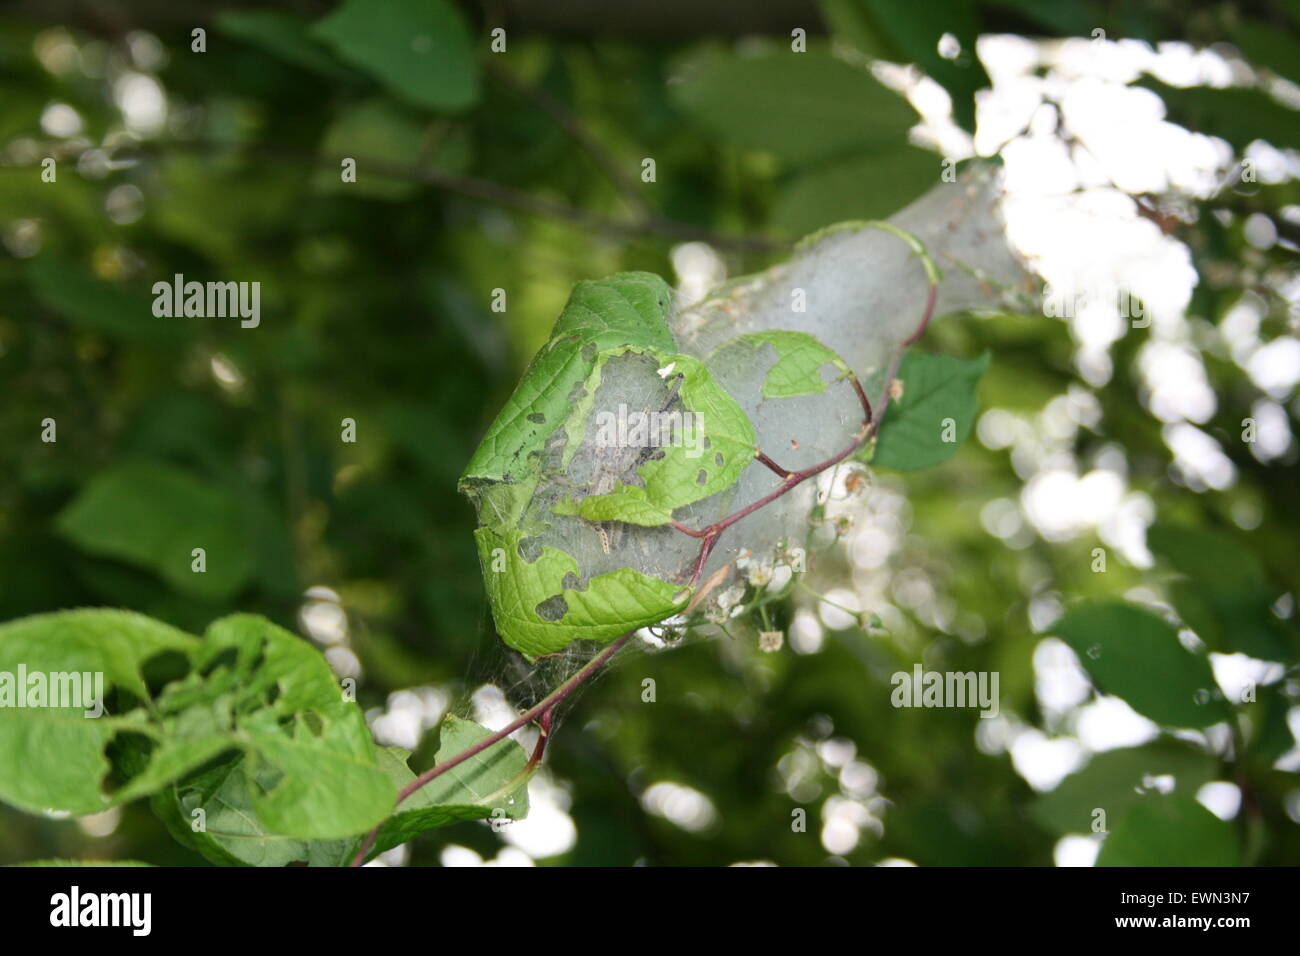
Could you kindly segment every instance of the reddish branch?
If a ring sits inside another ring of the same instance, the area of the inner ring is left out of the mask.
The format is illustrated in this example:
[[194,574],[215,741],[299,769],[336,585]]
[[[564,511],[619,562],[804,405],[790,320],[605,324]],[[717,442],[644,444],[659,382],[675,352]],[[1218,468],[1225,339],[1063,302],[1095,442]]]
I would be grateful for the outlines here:
[[784,478],[788,477],[791,473],[788,469],[784,469],[776,463],[759,448],[756,452],[756,460],[767,467],[780,477]]
[[[465,750],[425,771],[400,791],[395,802],[399,805],[412,794],[441,775],[491,747],[535,719],[539,719],[541,735],[528,766],[533,768],[540,762],[550,730],[555,707],[593,675],[626,644],[634,632],[629,632],[610,644],[576,673],[540,702],[503,728],[484,738]],[[377,825],[367,836],[353,858],[351,866],[356,867],[362,865],[380,830]]]
[[[692,567],[689,587],[695,587],[720,536],[727,528],[783,496],[808,479],[824,472],[856,453],[878,430],[890,400],[892,388],[904,351],[922,337],[931,319],[936,303],[938,278],[927,259],[929,289],[923,315],[915,331],[899,345],[886,377],[886,386],[879,414],[875,414],[858,377],[850,370],[846,376],[863,409],[864,419],[849,445],[828,459],[807,468],[792,472],[780,467],[759,448],[754,458],[782,478],[781,483],[767,495],[702,529],[693,529],[674,520],[671,527],[702,542]],[[464,751],[424,772],[399,792],[396,803],[400,804],[412,794],[434,779],[487,749],[534,720],[539,722],[539,740],[525,768],[525,774],[531,773],[541,762],[550,734],[556,707],[594,674],[626,644],[635,632],[629,632],[615,640],[552,693],[502,729],[491,734]],[[351,866],[361,867],[381,828],[377,825],[367,836],[353,858]]]
[[692,568],[689,586],[696,587],[706,563],[721,533],[737,522],[781,497],[803,482],[831,468],[856,453],[876,432],[889,402],[892,383],[896,376],[903,352],[924,334],[934,311],[937,295],[937,283],[931,279],[925,309],[916,330],[902,343],[896,353],[888,373],[885,394],[879,415],[874,415],[870,402],[857,376],[850,370],[846,376],[858,398],[864,413],[863,422],[848,446],[828,459],[802,470],[791,472],[780,467],[760,449],[756,450],[756,459],[783,479],[776,489],[749,505],[701,529],[693,529],[677,521],[670,522],[673,528],[689,536],[701,539],[701,546]]
[[544,754],[551,730],[554,716],[554,706],[550,706],[547,710],[543,711],[538,721],[539,737],[532,754],[525,768],[525,772],[530,772],[539,765]]

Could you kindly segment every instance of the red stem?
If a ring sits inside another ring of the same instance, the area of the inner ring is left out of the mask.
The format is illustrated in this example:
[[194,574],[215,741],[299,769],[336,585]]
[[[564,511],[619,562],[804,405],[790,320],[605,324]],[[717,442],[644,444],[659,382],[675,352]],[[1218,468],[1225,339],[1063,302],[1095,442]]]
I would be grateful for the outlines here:
[[756,460],[767,467],[780,477],[785,478],[791,474],[790,470],[785,469],[778,465],[760,449],[756,449]]
[[[922,337],[932,317],[937,297],[937,282],[931,282],[924,312],[918,327],[899,347],[887,375],[885,393],[878,416],[874,415],[870,402],[858,378],[850,370],[848,378],[864,410],[864,420],[858,434],[848,447],[825,461],[800,471],[789,472],[779,466],[760,449],[756,449],[756,459],[783,479],[777,489],[750,505],[698,531],[674,520],[669,523],[678,531],[701,540],[701,546],[693,566],[690,587],[697,585],[707,561],[721,533],[727,528],[782,496],[804,481],[834,466],[857,451],[878,428],[890,402],[890,387],[896,375],[904,350]],[[525,770],[532,770],[541,762],[549,736],[556,706],[594,674],[628,642],[634,632],[629,632],[612,643],[573,676],[540,702],[506,726],[446,761],[426,771],[401,790],[396,800],[398,804],[437,777],[487,749],[535,719],[539,719],[540,737]],[[376,826],[366,837],[352,861],[351,867],[360,867],[378,835],[381,826]]]
[[900,351],[914,344],[924,335],[934,311],[937,298],[937,283],[932,283],[929,288],[927,302],[922,319],[914,333],[900,345]]
[[756,460],[783,478],[782,483],[773,491],[742,509],[699,530],[693,529],[675,520],[670,522],[673,528],[692,537],[702,539],[700,549],[693,565],[689,586],[694,587],[699,581],[706,563],[721,533],[732,525],[784,495],[802,482],[827,470],[855,453],[877,430],[890,402],[890,388],[896,376],[904,351],[922,337],[932,317],[937,299],[937,282],[930,282],[924,313],[915,331],[901,343],[891,363],[886,379],[886,388],[879,415],[875,415],[864,389],[856,375],[849,371],[848,378],[863,408],[864,420],[859,432],[849,446],[829,459],[799,471],[789,472],[779,466],[760,449],[756,449]]
[[717,540],[720,531],[716,531],[705,536],[694,564],[692,575],[690,579],[689,586],[693,588],[698,584],[705,564]]
[[[635,632],[628,632],[610,644],[575,674],[540,702],[503,728],[491,734],[460,753],[422,773],[398,793],[397,805],[432,780],[492,746],[540,716],[542,736],[534,753],[534,760],[539,761],[548,735],[554,708],[595,673],[626,644]],[[376,826],[367,836],[351,862],[351,866],[360,867],[378,835],[381,826]]]
[[530,771],[539,765],[544,754],[549,737],[554,715],[554,706],[541,713],[538,723],[539,727],[539,737],[533,753],[525,768],[525,772]]

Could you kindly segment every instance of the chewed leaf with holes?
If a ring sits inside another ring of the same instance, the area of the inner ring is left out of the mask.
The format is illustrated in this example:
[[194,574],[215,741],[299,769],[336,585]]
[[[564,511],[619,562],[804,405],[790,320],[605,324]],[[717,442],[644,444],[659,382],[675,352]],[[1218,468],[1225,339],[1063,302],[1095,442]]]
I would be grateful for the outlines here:
[[609,541],[609,525],[659,526],[670,522],[674,510],[719,493],[734,484],[755,455],[753,427],[745,414],[699,360],[679,354],[667,324],[672,292],[660,278],[646,273],[625,273],[599,281],[578,283],[552,334],[488,432],[461,479],[460,487],[474,502],[479,514],[478,544],[496,625],[506,643],[530,656],[556,652],[577,639],[608,641],[630,630],[672,616],[687,600],[683,582],[632,567],[586,568],[575,556],[574,535]]
[[[588,495],[577,501],[563,500],[552,509],[558,514],[574,514],[594,522],[616,521],[644,526],[657,526],[670,522],[673,511],[731,487],[755,456],[755,428],[733,398],[716,383],[702,362],[686,356],[655,355],[666,364],[658,371],[665,381],[665,391],[678,397],[671,410],[659,413],[632,443],[647,450],[643,461],[631,467],[641,484],[616,483],[610,492]],[[597,431],[597,441],[613,446],[618,436]]]
[[[403,843],[428,830],[467,820],[519,820],[526,816],[529,808],[527,783],[530,772],[526,754],[519,744],[507,738],[440,775],[407,798],[383,825],[370,852],[372,856]],[[435,765],[461,753],[490,735],[490,731],[475,723],[449,715],[442,723]],[[399,747],[387,747],[380,752],[380,762],[399,789],[417,779],[407,763],[409,753]]]
[[[86,718],[87,705],[50,706],[54,703],[74,703],[71,675],[78,676],[76,696],[83,696],[81,684],[90,683],[93,696],[96,675],[101,675],[104,698],[119,690],[141,702],[149,697],[143,673],[145,662],[167,652],[191,654],[199,643],[196,638],[139,614],[105,610],[81,610],[24,618],[0,626],[0,676],[0,721],[0,800],[30,812],[58,811],[75,814],[99,813],[115,802],[101,787],[111,767],[104,750],[121,728],[120,717]],[[64,675],[62,697],[53,698],[50,675]],[[47,686],[38,705],[32,693],[40,683]],[[26,705],[18,707],[20,694]]]
[[[259,617],[241,614],[214,622],[201,640],[136,614],[91,610],[30,617],[0,627],[0,673],[103,674],[103,716],[88,719],[79,708],[48,706],[61,700],[0,709],[0,798],[25,809],[86,814],[172,787],[218,793],[222,787],[193,782],[200,768],[231,764],[247,776],[246,805],[238,809],[255,828],[284,839],[323,840],[352,836],[380,822],[391,808],[396,788],[378,765],[374,744],[359,707],[345,699],[326,661],[307,642]],[[188,809],[221,810],[215,805]]]
[[476,483],[487,481],[520,481],[530,476],[530,456],[540,452],[549,438],[567,420],[571,407],[603,351],[631,346],[673,353],[676,345],[664,319],[671,300],[671,290],[661,278],[649,273],[620,273],[601,280],[579,282],[546,344],[534,358],[519,385],[488,430],[461,478],[461,488],[471,494]]
[[482,526],[475,533],[484,569],[491,569],[499,554],[506,557],[506,570],[486,573],[486,584],[497,626],[508,644],[532,658],[561,650],[575,639],[607,642],[634,628],[656,623],[683,607],[690,590],[627,567],[580,581],[577,562],[566,552],[544,546],[536,556],[527,556],[521,545],[526,539],[520,530],[502,534]]

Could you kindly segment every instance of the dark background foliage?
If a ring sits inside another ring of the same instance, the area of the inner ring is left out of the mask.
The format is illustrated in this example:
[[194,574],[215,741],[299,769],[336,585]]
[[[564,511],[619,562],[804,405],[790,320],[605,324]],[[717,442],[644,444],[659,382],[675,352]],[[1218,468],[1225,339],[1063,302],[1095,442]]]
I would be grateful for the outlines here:
[[[195,632],[231,610],[259,612],[299,632],[306,588],[329,587],[345,613],[364,706],[381,709],[393,690],[435,684],[456,699],[503,674],[457,476],[578,280],[636,268],[674,277],[670,251],[681,241],[709,240],[735,276],[783,259],[790,239],[841,219],[887,215],[939,181],[940,157],[907,142],[913,111],[850,62],[862,54],[920,66],[952,93],[957,123],[971,129],[974,92],[989,81],[969,51],[980,33],[1189,41],[1298,80],[1300,9],[1295,3],[856,2],[425,5],[447,19],[433,34],[439,70],[420,74],[377,13],[313,34],[333,4],[9,3],[0,41],[0,620],[86,604],[133,608]],[[749,644],[708,642],[624,662],[582,695],[547,758],[569,793],[577,842],[552,864],[870,863],[894,857],[924,864],[1049,864],[1061,835],[1088,832],[1090,807],[1113,804],[1112,832],[1160,754],[1104,753],[1042,798],[997,745],[978,746],[974,711],[893,709],[889,676],[914,664],[1000,673],[1004,712],[1050,739],[1069,739],[1071,727],[1039,706],[1033,661],[1045,625],[1029,613],[1035,601],[1125,597],[1134,587],[1168,600],[1178,571],[1204,596],[1243,549],[1260,567],[1195,625],[1186,603],[1178,611],[1212,650],[1296,663],[1292,596],[1297,588],[1295,447],[1265,463],[1238,436],[1261,390],[1220,348],[1199,347],[1218,409],[1204,427],[1236,467],[1230,487],[1205,491],[1180,478],[1135,369],[1142,333],[1125,334],[1112,347],[1115,375],[1094,390],[1079,378],[1068,324],[1034,314],[946,318],[927,339],[932,351],[995,357],[981,387],[982,405],[1030,418],[1072,387],[1094,392],[1102,424],[1075,431],[1071,451],[1082,462],[1111,444],[1124,450],[1130,486],[1149,494],[1159,519],[1213,537],[1184,543],[1189,558],[1139,570],[1112,552],[1106,574],[1091,571],[1094,530],[1051,542],[1027,530],[1011,547],[980,523],[988,502],[1019,498],[1025,483],[1008,453],[973,440],[948,464],[889,484],[907,498],[905,539],[891,569],[920,568],[976,631],[933,628],[901,603],[888,628],[828,627],[818,652],[761,655]],[[1138,862],[1190,860],[1225,839],[1232,861],[1279,864],[1300,860],[1297,778],[1272,764],[1296,744],[1284,721],[1295,692],[1294,672],[1261,688],[1234,755],[1221,742],[1181,751],[1168,731],[1156,743],[1188,767],[1176,794],[1195,796],[1196,781],[1231,780],[1243,791],[1242,810],[1227,824],[1205,813],[1170,833],[1158,793],[1146,793],[1129,846]],[[1189,248],[1200,279],[1191,308],[1206,341],[1243,296],[1263,304],[1262,340],[1295,334],[1281,290],[1295,278],[1296,182],[1288,180],[1198,196],[1146,197],[1144,208]],[[59,856],[195,863],[140,803],[98,830],[0,808],[0,863]],[[1256,138],[1294,150],[1299,115],[1260,91],[1169,90],[1169,118],[1245,148]],[[262,283],[262,326],[244,331],[234,319],[155,319],[148,289],[171,275]],[[167,573],[157,552],[158,528],[179,538],[222,539],[232,560],[203,577]],[[644,789],[663,780],[693,788],[717,809],[712,824],[694,832],[644,808]],[[409,862],[434,863],[450,842],[494,857],[502,838],[468,822],[418,839]],[[860,840],[840,857],[821,838],[835,799],[861,805]],[[822,591],[847,584],[848,566],[831,550],[813,571]],[[1244,232],[1251,213],[1264,214],[1279,235],[1263,248]],[[793,28],[809,31],[808,61],[788,53]],[[944,32],[966,51],[956,62],[935,53]],[[359,182],[338,182],[341,157],[358,159]],[[490,29],[507,28],[508,54],[489,53]],[[43,156],[58,158],[58,182],[39,181]],[[64,128],[51,103],[75,109],[80,128]],[[44,418],[57,420],[58,443],[39,441]],[[342,419],[355,419],[358,442],[339,442]],[[193,27],[207,29],[206,52],[190,52]],[[791,813],[807,808],[807,833],[791,832]],[[491,312],[493,289],[507,290],[508,311]],[[640,181],[642,158],[656,160],[656,182]],[[657,702],[641,702],[644,678],[657,681]],[[166,118],[151,126],[151,102],[162,97]],[[1221,558],[1205,572],[1190,566],[1208,553]]]

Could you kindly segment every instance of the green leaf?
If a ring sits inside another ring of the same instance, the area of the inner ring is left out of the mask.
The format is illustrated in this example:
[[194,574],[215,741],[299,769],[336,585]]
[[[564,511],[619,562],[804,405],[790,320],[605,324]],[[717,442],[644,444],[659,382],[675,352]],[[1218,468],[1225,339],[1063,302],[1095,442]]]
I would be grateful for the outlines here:
[[[388,778],[376,765],[375,747],[360,708],[345,699],[330,666],[309,643],[255,615],[236,615],[216,621],[207,629],[202,664],[210,669],[201,687],[201,699],[212,699],[213,689],[228,694],[236,726],[232,736],[260,772],[270,770],[275,783],[256,792],[251,807],[271,832],[306,839],[331,839],[365,831],[384,817],[391,808],[396,794]],[[222,662],[230,651],[236,654],[236,664],[227,670]],[[165,713],[169,700],[163,697],[158,704]],[[187,687],[176,690],[185,701]]]
[[307,34],[311,22],[290,12],[281,10],[223,10],[216,15],[215,23],[222,33],[261,49],[286,62],[332,79],[346,77],[349,73]]
[[[853,67],[829,55],[817,52],[777,52],[746,56],[709,51],[684,65],[681,81],[671,88],[677,104],[697,123],[716,136],[736,146],[766,150],[789,164],[806,164],[903,143],[918,117],[904,99],[879,84],[865,68]],[[873,184],[863,183],[863,190],[873,189]]]
[[468,29],[460,12],[445,0],[345,0],[341,7],[313,27],[312,34],[332,46],[341,58],[361,68],[414,106],[443,111],[463,110],[475,104],[480,96],[478,69]]
[[1217,817],[1189,795],[1176,794],[1167,796],[1152,796],[1141,799],[1130,808],[1103,843],[1096,866],[1235,866],[1240,864],[1240,849],[1232,824]]
[[536,470],[529,457],[541,451],[549,437],[570,418],[576,389],[580,389],[594,370],[601,352],[628,346],[671,353],[677,350],[665,318],[671,302],[671,290],[663,279],[649,272],[619,273],[601,280],[578,282],[548,341],[533,359],[518,386],[488,430],[461,478],[461,489],[470,493],[479,482],[525,480]]
[[[104,750],[119,728],[109,717],[86,718],[84,708],[0,706],[0,799],[29,812],[59,811],[76,814],[98,813],[113,804],[101,787],[110,766]],[[141,670],[147,660],[170,650],[187,654],[196,648],[198,639],[136,613],[108,610],[80,610],[30,617],[0,625],[0,673],[18,675],[21,669],[29,674],[102,674],[104,696],[118,687],[141,699],[149,698]]]
[[1275,761],[1285,753],[1300,745],[1290,727],[1287,716],[1293,705],[1291,696],[1287,692],[1285,682],[1253,688],[1257,699],[1243,704],[1243,711],[1249,719],[1248,757],[1270,771]]
[[263,866],[280,867],[298,864],[313,866],[345,866],[350,862],[357,845],[357,839],[314,841],[297,839],[272,832],[252,809],[256,793],[273,785],[275,773],[268,767],[259,774],[251,769],[247,757],[241,756],[187,778],[183,783],[165,789],[153,797],[151,807],[177,840],[193,849],[210,862],[223,866]]
[[564,498],[553,507],[553,513],[561,515],[576,515],[593,522],[616,521],[640,526],[653,527],[668,524],[672,519],[672,510],[655,504],[649,500],[646,488],[641,486],[631,486],[618,482],[613,490],[607,494],[589,496],[576,503]]
[[1101,601],[1082,604],[1069,610],[1052,628],[1074,651],[1100,691],[1120,697],[1141,714],[1158,723],[1176,727],[1204,727],[1225,720],[1231,713],[1219,693],[1207,658],[1184,649],[1173,626],[1149,610],[1118,602]]
[[1224,651],[1226,646],[1223,623],[1205,593],[1197,583],[1188,578],[1176,578],[1167,585],[1168,596],[1184,625],[1192,630],[1213,650]]
[[1211,648],[1227,653],[1242,652],[1263,660],[1286,660],[1294,657],[1277,631],[1270,607],[1277,596],[1268,583],[1264,568],[1257,556],[1236,537],[1222,532],[1180,527],[1159,521],[1148,530],[1147,541],[1152,553],[1185,577],[1172,580],[1168,587],[1170,599],[1185,624],[1194,630]]
[[[102,672],[107,714],[87,719],[78,707],[0,707],[0,798],[28,810],[86,814],[176,785],[175,810],[210,809],[219,817],[235,805],[250,833],[322,841],[351,836],[378,824],[392,808],[396,789],[376,764],[375,747],[359,707],[344,697],[325,659],[306,642],[258,617],[240,614],[212,623],[202,641],[141,616],[113,611],[79,611],[28,618],[0,627],[0,672]],[[148,665],[165,652],[173,652],[172,670],[181,674],[152,696],[144,677]],[[246,782],[188,776],[227,752]],[[109,795],[103,789],[110,770],[109,743],[114,753],[112,768],[124,782]],[[211,808],[183,797],[194,790],[220,799]],[[190,824],[178,811],[168,825]]]
[[1295,81],[1300,75],[1300,45],[1290,31],[1278,29],[1275,25],[1254,19],[1243,19],[1238,22],[1231,32],[1232,41],[1252,64],[1265,67],[1282,76]]
[[1056,788],[1035,800],[1030,809],[1031,816],[1044,827],[1056,833],[1090,833],[1094,822],[1094,809],[1104,809],[1109,826],[1113,827],[1130,807],[1146,797],[1155,777],[1174,776],[1176,790],[1181,794],[1194,795],[1204,783],[1214,779],[1218,768],[1217,761],[1205,751],[1181,741],[1161,739],[1145,745],[1108,751],[1094,755],[1086,766],[1065,778]]
[[1193,579],[1199,586],[1217,593],[1248,593],[1261,589],[1265,580],[1263,567],[1253,551],[1243,545],[1233,536],[1219,532],[1182,527],[1158,521],[1147,531],[1148,546],[1154,554],[1164,559],[1176,570]]
[[[458,173],[468,167],[470,146],[466,132],[458,128],[429,129],[429,123],[405,108],[385,99],[372,99],[340,111],[326,133],[320,150],[326,163],[315,175],[314,185],[321,190],[388,200],[407,199],[423,187],[410,178],[399,175],[402,170],[420,169]],[[344,183],[340,175],[340,161],[345,158],[357,160],[356,182]]]
[[971,432],[978,411],[977,384],[991,361],[988,352],[973,361],[911,351],[904,356],[897,376],[903,387],[902,397],[892,400],[882,421],[871,462],[873,466],[903,471],[917,470],[938,465],[952,457]]
[[[382,825],[370,857],[406,842],[424,832],[465,820],[494,819],[522,820],[528,813],[527,756],[518,743],[506,738],[444,773],[415,792],[399,805],[399,810]],[[441,726],[438,751],[434,760],[435,766],[459,754],[491,734],[489,730],[473,722],[448,715]],[[399,790],[417,778],[407,764],[408,753],[401,748],[389,747],[381,751],[381,762]]]
[[826,162],[792,175],[783,185],[772,212],[771,222],[789,236],[804,236],[831,225],[850,219],[880,219],[892,214],[939,182],[942,171],[942,158],[935,153],[902,143],[840,160]]
[[[579,566],[568,553],[545,546],[534,562],[524,558],[519,548],[525,534],[518,530],[501,533],[485,526],[474,531],[496,626],[507,644],[532,658],[562,650],[577,638],[607,642],[639,627],[654,624],[680,610],[689,595],[689,589],[627,568],[591,577],[584,585],[578,580]],[[506,559],[506,571],[491,572],[498,547]],[[576,582],[580,587],[567,586],[565,582]],[[539,607],[549,614],[543,619]]]
[[[225,598],[237,591],[249,578],[254,560],[239,501],[224,489],[202,481],[167,463],[138,461],[118,464],[92,478],[57,518],[60,534],[87,551],[123,560],[155,572],[179,591],[200,597]],[[193,548],[205,550],[205,572],[192,570]]]
[[660,276],[645,272],[627,272],[615,274],[599,280],[586,280],[576,284],[552,332],[552,339],[574,337],[585,344],[591,344],[602,350],[625,345],[634,345],[666,351],[675,351],[675,342],[666,324],[666,315],[671,303],[672,290]]
[[114,283],[103,281],[64,261],[43,257],[30,263],[25,269],[33,292],[41,302],[81,328],[126,340],[164,344],[184,342],[190,337],[191,328],[182,320],[154,316],[151,297]]
[[[692,442],[688,444],[684,437],[661,448],[663,455],[643,463],[636,470],[644,481],[644,495],[640,502],[625,486],[614,501],[631,506],[627,512],[613,511],[613,520],[633,522],[633,517],[647,518],[642,501],[658,512],[671,514],[676,509],[714,495],[733,485],[756,454],[756,437],[752,423],[736,401],[718,384],[700,361],[684,355],[659,356],[670,377],[681,375],[679,394],[683,415],[690,413],[695,424]],[[585,518],[597,504],[598,498],[582,512]]]
[[1300,112],[1281,105],[1263,90],[1250,88],[1175,88],[1148,77],[1137,84],[1156,92],[1164,100],[1171,120],[1192,130],[1226,139],[1240,154],[1253,140],[1262,139],[1279,148],[1300,148]]
[[[903,0],[834,0],[823,5],[835,30],[870,56],[897,62],[914,62],[952,95],[954,119],[966,130],[974,131],[976,90],[992,85],[975,52],[975,42],[981,31],[975,5],[969,0],[933,0],[920,4]],[[952,35],[960,43],[960,53],[953,59],[945,58],[939,51],[939,41],[946,33]]]
[[16,867],[150,867],[154,864],[130,860],[115,861],[97,860],[88,860],[84,861],[74,860],[46,859],[47,860],[29,861],[9,865]]
[[1102,24],[1106,18],[1106,11],[1097,0],[1081,0],[1075,3],[1063,4],[1056,0],[990,0],[990,6],[1008,9],[1057,36],[1088,36],[1091,30]]
[[771,346],[778,359],[769,369],[764,381],[763,394],[764,398],[785,398],[809,394],[818,394],[824,391],[827,383],[822,370],[829,365],[839,373],[832,380],[844,377],[849,371],[848,366],[836,353],[822,344],[812,335],[795,331],[776,330],[748,334],[723,344],[722,349],[734,344],[747,344],[756,348],[766,345]]

